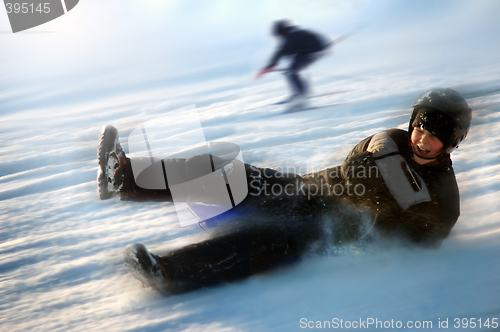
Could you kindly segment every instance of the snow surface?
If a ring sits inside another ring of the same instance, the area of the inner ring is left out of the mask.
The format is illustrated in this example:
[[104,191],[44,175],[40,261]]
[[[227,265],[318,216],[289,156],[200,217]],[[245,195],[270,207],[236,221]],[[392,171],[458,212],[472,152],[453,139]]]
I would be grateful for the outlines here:
[[[462,9],[456,4],[442,22],[451,28],[429,39],[440,46],[446,33],[458,28],[449,45],[429,54],[420,53],[424,60],[413,66],[419,57],[407,58],[412,44],[384,44],[386,53],[370,43],[375,32],[384,40],[404,40],[405,32],[418,37],[423,8],[413,16],[398,6],[396,1],[379,4],[356,2],[366,15],[390,9],[402,14],[388,25],[375,25],[337,47],[335,53],[310,69],[315,94],[337,92],[312,101],[318,106],[332,105],[312,111],[283,115],[279,106],[259,107],[285,98],[286,90],[279,74],[254,82],[251,75],[267,58],[271,44],[254,43],[255,53],[227,45],[239,45],[230,32],[222,44],[200,43],[207,59],[218,59],[212,66],[201,62],[192,68],[172,65],[172,72],[162,67],[165,48],[137,63],[141,48],[126,41],[129,36],[114,27],[102,32],[105,37],[116,36],[105,43],[102,36],[86,32],[74,39],[75,26],[66,34],[72,18],[80,25],[89,23],[79,15],[92,13],[103,4],[91,0],[83,1],[64,17],[42,27],[57,33],[0,35],[8,47],[1,56],[0,109],[0,329],[4,331],[44,330],[173,331],[284,331],[301,330],[300,320],[317,321],[373,319],[403,321],[431,320],[435,331],[439,320],[457,318],[500,318],[500,94],[500,75],[497,18],[486,10],[494,3]],[[157,116],[196,103],[207,140],[237,142],[247,163],[275,168],[317,169],[340,164],[350,149],[363,138],[386,128],[405,128],[411,107],[421,91],[436,86],[451,86],[463,94],[474,111],[473,126],[464,144],[452,155],[461,195],[461,216],[451,234],[439,250],[397,249],[368,252],[347,251],[343,255],[312,258],[295,265],[226,285],[166,298],[133,280],[123,264],[122,251],[128,243],[141,242],[156,254],[204,239],[207,235],[197,226],[180,228],[173,204],[121,202],[118,198],[99,202],[96,190],[96,144],[101,127],[109,122],[119,128],[122,145],[127,152],[127,135],[138,125]],[[127,18],[136,17],[133,28],[121,26],[142,48],[155,49],[164,27],[156,15],[151,17],[151,31],[136,22],[146,22],[147,14],[172,10],[150,2],[151,8],[135,7],[134,15],[122,8],[117,11]],[[320,26],[327,27],[327,16],[319,5],[311,9],[314,14],[300,16],[299,6],[305,3],[297,1],[288,13],[313,26],[315,14]],[[461,44],[460,36],[475,36],[472,49],[456,54],[454,47]],[[486,15],[474,25],[452,19],[473,13]],[[266,37],[264,28],[253,33],[246,30],[241,35],[252,42]],[[224,21],[199,21],[197,26],[211,29],[228,23]],[[261,25],[279,16],[270,9],[258,20]],[[357,9],[341,1],[338,10],[353,16]],[[334,31],[348,31],[348,16],[337,26],[329,26]],[[96,25],[106,25],[106,18],[96,17]],[[117,47],[122,57],[111,63]],[[238,15],[242,16],[247,7],[238,5]],[[375,59],[361,60],[373,50]],[[232,55],[226,61],[221,51],[219,47]],[[490,31],[493,39],[484,38],[484,31]],[[27,52],[39,46],[39,55]],[[201,20],[200,12],[192,12],[193,17]],[[432,29],[422,23],[422,33]],[[142,42],[143,31],[151,32]],[[403,18],[413,24],[403,25]]]

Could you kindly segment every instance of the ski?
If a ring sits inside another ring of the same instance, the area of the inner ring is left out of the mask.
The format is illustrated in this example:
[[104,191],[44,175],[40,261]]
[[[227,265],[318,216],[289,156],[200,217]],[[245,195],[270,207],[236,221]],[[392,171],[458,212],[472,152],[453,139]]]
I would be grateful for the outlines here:
[[301,112],[314,110],[319,109],[336,106],[342,103],[337,103],[335,104],[331,104],[319,106],[310,106],[301,108],[293,109],[289,109],[277,114],[278,115],[282,115],[296,113]]
[[302,112],[317,110],[325,108],[337,106],[342,104],[344,103],[334,103],[336,104],[332,104],[317,106],[310,106],[294,109],[288,109],[284,111],[282,111],[278,113],[270,114],[259,117],[258,119],[262,119],[272,117],[297,113]]
[[[337,91],[335,92],[331,92],[315,95],[307,97],[305,98],[309,99],[312,99],[325,96],[342,93],[349,92],[347,91]],[[289,103],[293,101],[293,99],[289,99],[289,100],[279,102],[271,104],[269,105],[280,105]]]
[[[291,102],[291,100],[287,101],[284,101],[273,103],[268,104],[248,109],[245,111],[250,111],[266,107],[282,105],[286,104]],[[307,97],[307,99],[312,99],[321,97],[326,96],[343,93],[348,92],[350,91],[346,90],[344,91],[338,91],[325,93],[311,96]]]

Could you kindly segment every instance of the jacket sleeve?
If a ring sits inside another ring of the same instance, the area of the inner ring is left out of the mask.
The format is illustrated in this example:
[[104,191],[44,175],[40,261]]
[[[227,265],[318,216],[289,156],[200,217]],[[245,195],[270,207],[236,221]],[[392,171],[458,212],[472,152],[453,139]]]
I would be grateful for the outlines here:
[[432,201],[415,205],[406,210],[400,219],[403,233],[415,243],[428,247],[439,247],[443,239],[447,238],[459,217],[460,213],[460,205],[459,192],[454,173],[451,169],[445,172],[441,172],[430,185],[432,190]]
[[292,36],[286,38],[277,49],[274,54],[273,54],[269,63],[265,68],[269,68],[275,66],[283,56],[290,55],[296,53],[297,43],[297,39]]
[[349,162],[350,160],[357,159],[357,157],[356,156],[366,152],[371,140],[374,135],[372,135],[368,137],[359,142],[348,154],[346,158],[345,162]]
[[396,234],[408,240],[417,245],[429,248],[439,248],[442,242],[449,234],[455,223],[457,217],[444,214],[444,209],[433,202],[419,204],[412,207],[405,211],[397,221],[396,228]]
[[286,42],[282,45],[281,45],[273,55],[269,63],[265,68],[269,68],[275,66],[284,55],[286,55],[286,43],[288,42]]
[[[290,55],[297,53],[299,49],[302,42],[300,38],[297,38],[297,31],[287,36],[285,40],[281,44],[271,58],[270,62],[266,68],[268,68],[276,65],[283,56]],[[300,37],[301,32],[298,32],[299,36]]]

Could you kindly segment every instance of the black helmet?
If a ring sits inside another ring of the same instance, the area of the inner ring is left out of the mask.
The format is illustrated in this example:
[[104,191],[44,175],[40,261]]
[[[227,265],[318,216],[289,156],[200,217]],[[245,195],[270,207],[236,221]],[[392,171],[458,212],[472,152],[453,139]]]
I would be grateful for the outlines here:
[[271,34],[272,33],[273,36],[282,36],[286,35],[289,31],[295,27],[295,25],[291,20],[285,19],[284,19],[273,22]]
[[471,125],[472,111],[463,97],[455,90],[448,88],[436,88],[422,93],[414,104],[408,130],[410,138],[414,127],[421,126],[439,138],[443,144],[443,151],[449,154],[465,139]]

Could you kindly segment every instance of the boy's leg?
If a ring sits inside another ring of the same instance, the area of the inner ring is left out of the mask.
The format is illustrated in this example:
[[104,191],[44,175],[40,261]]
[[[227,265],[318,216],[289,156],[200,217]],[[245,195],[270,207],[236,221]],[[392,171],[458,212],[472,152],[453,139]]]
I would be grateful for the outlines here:
[[272,224],[249,227],[198,243],[187,246],[161,256],[159,260],[164,266],[166,274],[166,290],[171,293],[178,293],[188,290],[235,280],[245,278],[283,263],[297,258],[296,253],[289,247],[286,228],[283,224],[273,223]]
[[[171,192],[168,187],[167,179],[163,179],[165,184],[166,189],[146,189],[139,186],[134,177],[130,160],[127,157],[123,167],[123,184],[120,190],[121,200],[130,201],[147,201],[172,202],[173,198]],[[205,156],[201,155],[188,159],[172,159],[162,161],[169,164],[169,169],[175,169],[178,174],[176,174],[178,178],[185,177],[186,181],[206,174],[199,173],[197,165],[199,160],[196,158],[202,158]],[[191,198],[202,203],[211,203],[209,199],[215,199],[211,193],[205,191],[205,188],[200,188],[199,192],[192,193]],[[244,165],[247,178],[247,185],[254,179],[254,175],[257,168],[249,165]],[[214,163],[224,164],[223,160],[213,156]],[[147,174],[149,170],[145,169],[142,173]]]
[[[232,222],[229,228],[215,237],[198,243],[186,246],[160,256],[151,254],[141,255],[147,259],[144,265],[134,252],[125,252],[125,260],[131,271],[138,279],[167,295],[185,292],[190,290],[245,278],[288,263],[296,262],[307,253],[318,254],[326,253],[337,245],[341,245],[357,239],[366,229],[361,223],[363,216],[361,212],[343,210],[340,206],[328,215],[324,215],[321,208],[322,202],[318,199],[307,205],[303,200],[293,204],[297,207],[283,215],[253,216]],[[304,215],[296,215],[300,210],[297,206],[304,203]],[[142,265],[151,267],[148,269],[137,270]]]
[[[165,189],[146,189],[138,185],[133,173],[131,160],[124,155],[118,140],[118,131],[112,126],[108,125],[104,127],[99,139],[98,158],[99,167],[98,178],[99,195],[101,199],[107,199],[119,193],[122,200],[135,201],[148,201],[171,202],[173,198],[166,179],[163,179]],[[270,194],[264,191],[274,185],[289,189],[289,193],[293,191],[290,187],[300,185],[303,180],[300,176],[293,174],[285,174],[269,169],[265,169],[245,164],[245,169],[249,196],[266,198]],[[171,159],[162,161],[163,166],[177,173],[177,177],[186,181],[205,175],[206,170],[199,168],[200,160],[207,155],[200,155],[187,159]],[[195,194],[195,202],[210,203],[209,201],[203,201],[213,198],[211,193],[200,188],[200,192]],[[210,158],[217,169],[229,163],[238,163],[238,160],[227,160],[214,156]],[[146,168],[139,176],[148,176],[149,172]],[[158,168],[156,164],[152,168]],[[193,200],[193,194],[189,197]],[[153,174],[158,173],[154,170]]]
[[256,220],[240,220],[238,225],[233,225],[225,232],[221,232],[215,237],[195,244],[189,245],[160,256],[151,254],[143,255],[148,264],[142,264],[151,268],[139,271],[141,264],[133,262],[141,261],[141,257],[134,257],[135,253],[130,250],[138,245],[128,246],[125,252],[125,260],[131,271],[138,279],[166,294],[173,294],[208,286],[245,278],[281,265],[297,261],[320,235],[314,234],[321,231],[316,219],[312,218],[307,222],[299,223],[290,229],[287,224],[289,219],[269,217]]

